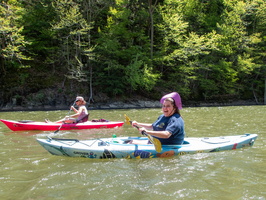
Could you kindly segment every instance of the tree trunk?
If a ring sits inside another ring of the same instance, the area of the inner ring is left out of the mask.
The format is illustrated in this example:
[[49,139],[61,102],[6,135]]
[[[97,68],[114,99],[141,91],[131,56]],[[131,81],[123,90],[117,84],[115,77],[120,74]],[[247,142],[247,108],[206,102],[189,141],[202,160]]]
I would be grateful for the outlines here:
[[155,2],[153,6],[152,1],[153,0],[148,0],[149,8],[148,7],[150,18],[150,24],[151,22],[150,29],[150,53],[151,63],[153,59],[153,54],[154,38],[154,23],[153,14],[154,8],[157,3],[157,0]]

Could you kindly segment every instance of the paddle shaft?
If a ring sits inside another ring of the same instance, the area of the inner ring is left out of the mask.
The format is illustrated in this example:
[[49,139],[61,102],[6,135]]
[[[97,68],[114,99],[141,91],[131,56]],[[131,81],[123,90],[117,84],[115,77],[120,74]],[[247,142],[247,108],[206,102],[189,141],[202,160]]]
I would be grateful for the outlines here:
[[[148,135],[144,129],[141,133],[143,135],[147,136]],[[139,130],[140,127],[135,125],[132,125],[135,127]],[[132,124],[132,121],[129,122]]]

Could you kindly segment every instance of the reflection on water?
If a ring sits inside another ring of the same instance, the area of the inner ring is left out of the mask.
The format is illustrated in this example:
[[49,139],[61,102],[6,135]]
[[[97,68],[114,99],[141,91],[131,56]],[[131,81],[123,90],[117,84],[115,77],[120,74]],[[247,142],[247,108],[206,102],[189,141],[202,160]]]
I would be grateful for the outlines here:
[[[162,159],[146,159],[132,160],[128,159],[92,160],[81,158],[70,158],[51,155],[36,142],[36,138],[44,138],[48,136],[54,136],[64,138],[88,139],[106,137],[111,137],[114,133],[118,136],[138,136],[138,131],[126,124],[122,128],[69,131],[59,131],[58,133],[37,131],[17,132],[11,131],[0,123],[0,145],[1,163],[0,180],[1,184],[0,193],[0,199],[108,199],[151,199],[155,200],[168,199],[217,199],[221,200],[244,199],[265,199],[266,152],[265,147],[266,141],[265,120],[266,106],[240,106],[238,107],[218,107],[184,108],[181,113],[185,121],[187,137],[197,137],[231,135],[247,133],[255,133],[259,135],[253,147],[232,151],[205,154],[185,155],[178,157]],[[90,118],[104,118],[110,120],[122,120],[125,113],[132,119],[141,122],[153,122],[162,111],[158,109],[132,109],[130,110],[114,110],[90,111]],[[53,121],[63,117],[68,111],[51,111],[47,112],[0,112],[0,119],[23,120],[32,120],[39,121],[48,118]]]

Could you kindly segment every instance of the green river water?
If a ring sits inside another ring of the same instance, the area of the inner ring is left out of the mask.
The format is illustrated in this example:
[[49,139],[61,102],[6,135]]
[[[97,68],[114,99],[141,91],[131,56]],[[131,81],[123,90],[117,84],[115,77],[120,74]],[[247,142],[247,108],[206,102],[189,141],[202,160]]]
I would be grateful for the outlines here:
[[[0,200],[44,200],[48,199],[67,200],[94,200],[99,199],[111,200],[115,199],[124,200],[166,200],[170,199],[199,200],[247,200],[251,199],[260,200],[266,200],[266,106],[237,106],[233,107],[206,107],[184,108],[181,112],[185,122],[187,137],[202,137],[235,135],[247,133],[258,133],[258,138],[255,142],[253,147],[230,151],[186,155],[170,158],[142,159],[101,159],[71,158],[51,155],[36,142],[36,138],[46,138],[46,136],[55,136],[53,132],[32,131],[22,132],[13,132],[0,122]],[[90,119],[97,119],[102,118],[115,121],[124,121],[124,113],[132,119],[142,122],[154,122],[161,113],[161,109],[137,109],[119,110],[90,110]],[[114,133],[118,136],[139,136],[137,130],[125,124],[122,128],[72,131],[59,131],[56,136],[62,138],[93,139],[91,138],[111,137]],[[43,121],[46,117],[52,121],[62,118],[69,111],[38,111],[34,112],[0,112],[0,119]]]

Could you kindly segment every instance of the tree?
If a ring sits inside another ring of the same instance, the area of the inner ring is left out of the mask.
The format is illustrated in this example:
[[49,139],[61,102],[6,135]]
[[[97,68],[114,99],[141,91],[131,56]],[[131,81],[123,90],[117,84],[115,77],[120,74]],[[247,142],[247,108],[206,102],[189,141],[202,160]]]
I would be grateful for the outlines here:
[[[198,99],[210,99],[216,96],[231,95],[242,96],[247,93],[247,89],[254,92],[253,93],[256,100],[254,86],[259,84],[254,82],[259,77],[255,71],[261,67],[257,59],[258,55],[254,55],[255,49],[260,42],[260,36],[254,28],[252,32],[247,30],[254,24],[252,20],[247,20],[249,15],[256,15],[257,10],[253,9],[253,1],[249,2],[232,0],[220,1],[203,1],[181,0],[177,1],[167,0],[161,9],[163,22],[161,26],[161,31],[165,33],[164,40],[164,47],[161,49],[165,56],[163,60],[164,68],[165,79],[169,84],[170,88],[174,81],[176,84],[175,88],[179,90],[183,96]],[[212,16],[208,15],[211,8]],[[260,1],[260,5],[265,4]]]
[[220,57],[223,56],[225,57],[227,61],[232,63],[231,67],[236,73],[237,80],[234,88],[234,92],[243,97],[241,98],[249,97],[253,95],[255,101],[258,103],[256,92],[254,86],[257,85],[257,81],[258,75],[256,71],[261,68],[261,64],[257,61],[258,56],[256,52],[259,44],[261,43],[261,38],[255,27],[255,22],[252,18],[257,15],[256,1],[244,2],[246,1],[234,1],[225,1],[225,5],[227,8],[222,16],[224,23],[218,26],[221,35],[223,35],[223,38],[220,43],[220,48],[222,49]]
[[154,73],[152,69],[149,65],[150,61],[148,53],[150,49],[149,37],[144,30],[148,27],[146,21],[148,14],[145,7],[137,1],[122,0],[124,1],[116,1],[115,5],[111,7],[108,14],[106,26],[102,27],[99,32],[99,38],[97,41],[98,45],[96,48],[97,57],[99,65],[97,72],[102,78],[98,80],[98,84],[104,86],[102,90],[106,92],[110,95],[120,95],[127,91],[132,91],[140,89],[147,90],[151,90],[156,82],[158,75]]
[[[202,35],[197,34],[196,30],[191,32],[190,24],[186,20],[185,16],[190,14],[186,9],[188,5],[183,2],[187,1],[180,1],[178,2],[169,0],[165,2],[165,5],[161,7],[162,23],[160,26],[161,32],[164,32],[164,45],[161,50],[164,55],[163,63],[164,67],[163,76],[165,81],[169,83],[168,87],[178,91],[186,98],[193,94],[194,98],[198,98],[197,94],[205,94],[208,90],[212,93],[218,91],[217,85],[211,82],[208,77],[210,73],[212,65],[207,65],[208,58],[212,52],[218,50],[217,43],[219,37],[215,31]],[[182,13],[186,11],[186,15]],[[198,5],[196,2],[194,6]],[[192,3],[190,0],[188,3]]]
[[[28,43],[22,34],[23,27],[21,23],[21,18],[24,12],[24,10],[19,2],[14,0],[7,0],[5,1],[1,1],[0,6],[0,69],[0,85],[1,91],[0,96],[3,101],[8,101],[8,99],[16,94],[18,95],[22,88],[21,85],[23,85],[26,81],[28,74],[20,71],[29,66],[22,64],[31,58],[25,55],[25,47]],[[4,86],[8,82],[8,87]]]
[[253,99],[260,103],[265,90],[266,64],[265,54],[266,34],[266,2],[262,0],[210,0],[206,1],[198,0],[115,0],[111,1],[97,0],[33,0],[23,1],[5,0],[0,3],[0,41],[1,98],[6,102],[15,95],[26,99],[29,94],[40,93],[40,97],[48,97],[40,90],[53,88],[56,95],[51,95],[50,99],[62,97],[61,103],[77,94],[89,94],[89,100],[93,102],[93,95],[101,91],[111,97],[138,94],[156,98],[167,91],[178,91],[184,99],[205,100],[221,100],[230,96],[237,98]]

